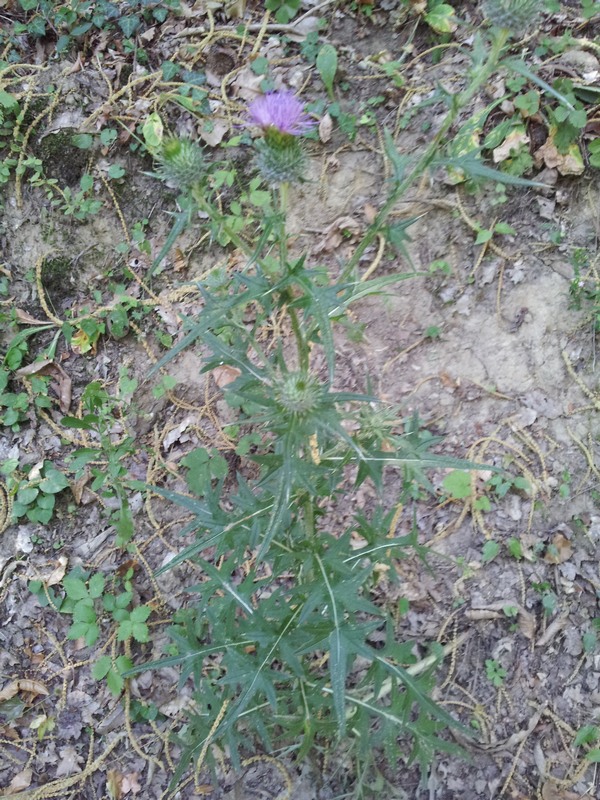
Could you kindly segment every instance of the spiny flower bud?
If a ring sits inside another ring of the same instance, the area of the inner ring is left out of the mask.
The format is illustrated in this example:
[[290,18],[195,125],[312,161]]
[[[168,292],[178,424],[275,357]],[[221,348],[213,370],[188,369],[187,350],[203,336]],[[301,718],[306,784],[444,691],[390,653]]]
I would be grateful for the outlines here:
[[276,131],[268,131],[263,139],[259,140],[255,143],[256,150],[255,165],[266,182],[273,185],[297,182],[302,179],[305,166],[305,156],[300,142],[292,135],[280,133]]
[[277,379],[274,384],[274,393],[275,399],[279,406],[287,412],[296,417],[303,417],[317,410],[321,404],[323,396],[323,388],[317,379],[312,375],[303,371],[288,373]]
[[175,138],[170,138],[163,141],[161,153],[159,157],[160,165],[159,174],[163,180],[170,181],[182,189],[188,189],[200,181],[205,173],[205,165],[204,158],[201,148],[195,143],[189,140],[183,140]]
[[486,17],[492,25],[517,33],[521,32],[535,24],[542,8],[542,0],[484,0],[482,7]]

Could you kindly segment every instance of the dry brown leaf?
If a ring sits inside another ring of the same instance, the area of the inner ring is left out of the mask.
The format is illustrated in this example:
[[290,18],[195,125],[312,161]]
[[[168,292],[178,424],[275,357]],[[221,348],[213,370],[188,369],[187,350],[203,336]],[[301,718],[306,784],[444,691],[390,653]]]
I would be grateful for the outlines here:
[[0,692],[0,703],[7,701],[13,698],[19,691],[18,684],[18,680],[13,680],[8,683]]
[[15,317],[18,322],[23,324],[34,325],[47,325],[49,320],[39,320],[35,318],[26,312],[21,309],[17,308],[15,311]]
[[56,778],[74,774],[82,771],[82,767],[80,765],[84,760],[83,756],[78,753],[74,746],[69,745],[59,749],[60,759],[55,775]]
[[122,786],[123,776],[117,769],[108,770],[107,774],[106,789],[111,800],[121,800],[122,796]]
[[43,359],[20,368],[14,373],[19,377],[29,377],[35,375],[40,375],[49,376],[53,379],[51,385],[58,398],[60,410],[66,414],[70,409],[72,394],[72,381],[68,375],[58,363],[49,359]]
[[536,620],[534,615],[520,606],[518,608],[518,627],[520,631],[526,639],[533,641],[535,637],[536,625]]
[[15,375],[18,377],[26,377],[42,373],[49,366],[53,364],[52,359],[42,359],[44,360],[37,361],[15,370]]
[[138,780],[140,773],[134,772],[126,774],[127,775],[123,776],[122,785],[122,790],[125,795],[130,793],[134,795],[139,793],[142,788]]
[[90,478],[90,474],[86,473],[81,478],[75,479],[71,481],[70,486],[74,499],[77,505],[81,504],[86,485]]
[[227,385],[235,381],[241,374],[241,370],[229,365],[222,365],[212,370],[211,372],[218,388],[222,388]]
[[554,535],[544,556],[544,560],[548,563],[555,564],[560,564],[569,560],[573,554],[573,550],[569,541],[563,534],[559,532]]
[[172,261],[174,270],[178,272],[183,270],[187,268],[188,264],[183,251],[179,248],[175,248],[174,252],[174,256]]
[[15,775],[7,788],[9,793],[26,789],[30,786],[32,777],[32,769],[26,768]]
[[0,691],[0,702],[4,702],[10,699],[20,692],[28,693],[35,696],[41,695],[45,696],[49,696],[49,691],[44,684],[38,681],[29,679],[21,679],[17,680],[13,680]]
[[579,175],[584,172],[585,166],[579,150],[578,146],[575,142],[565,154],[560,153],[553,141],[550,135],[547,140],[534,154],[534,158],[537,166],[541,166],[542,164],[551,169],[556,168],[561,175]]
[[331,138],[332,131],[333,127],[333,122],[331,117],[329,113],[325,113],[319,124],[318,129],[320,141],[323,143],[327,143]]
[[521,128],[517,128],[509,133],[504,142],[493,150],[493,159],[494,163],[501,163],[509,158],[524,145],[528,144],[530,140],[525,130]]
[[563,787],[558,785],[554,781],[550,780],[544,783],[541,789],[541,797],[545,800],[594,800],[591,796],[587,794],[582,796],[578,793],[572,792]]
[[68,559],[65,555],[58,557],[57,565],[47,577],[42,577],[43,582],[49,587],[60,583],[65,575],[66,569],[68,563]]
[[331,252],[337,249],[343,241],[354,238],[360,234],[361,226],[355,219],[349,216],[340,216],[325,229],[323,239],[315,249],[315,253]]
[[366,220],[369,225],[375,221],[377,214],[377,209],[371,203],[366,203],[363,209],[364,214]]

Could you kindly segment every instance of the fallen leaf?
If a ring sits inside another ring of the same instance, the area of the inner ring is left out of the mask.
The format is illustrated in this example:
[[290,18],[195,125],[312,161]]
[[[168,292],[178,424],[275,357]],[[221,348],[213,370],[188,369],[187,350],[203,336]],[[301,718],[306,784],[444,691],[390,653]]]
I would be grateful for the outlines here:
[[582,155],[576,142],[571,145],[566,153],[560,153],[553,140],[552,131],[547,140],[534,154],[534,158],[537,166],[541,166],[542,164],[551,169],[556,168],[561,175],[579,175],[583,173],[585,168]]
[[377,209],[371,203],[366,203],[363,210],[366,220],[369,225],[375,221],[377,214]]
[[60,556],[57,561],[57,565],[47,577],[42,577],[44,584],[49,587],[59,584],[62,580],[65,574],[68,562],[68,558],[65,556]]
[[222,388],[227,385],[235,381],[241,374],[241,370],[229,365],[222,365],[212,370],[211,372],[218,388]]
[[130,793],[135,795],[139,793],[142,788],[138,780],[139,775],[137,772],[127,773],[124,777],[123,775],[122,786],[122,790],[125,795]]
[[221,143],[228,131],[229,133],[230,127],[225,120],[212,120],[210,129],[202,130],[199,133],[200,138],[210,147],[216,147]]
[[573,550],[569,541],[562,533],[556,533],[553,537],[544,556],[544,560],[548,563],[555,564],[560,564],[569,560],[573,554]]
[[519,126],[510,132],[502,144],[497,147],[493,150],[493,159],[494,163],[501,163],[509,158],[519,151],[522,146],[529,144],[529,137],[524,128]]
[[39,320],[35,318],[26,312],[18,308],[15,311],[15,317],[18,322],[23,324],[34,325],[48,325],[48,320]]
[[19,791],[27,788],[30,786],[32,777],[32,770],[29,767],[16,774],[7,788],[10,792]]
[[174,251],[174,256],[172,261],[174,270],[177,271],[181,271],[187,268],[188,264],[184,254],[181,249],[176,247]]
[[61,760],[58,765],[55,775],[56,778],[77,773],[82,771],[80,764],[84,759],[73,746],[70,745],[59,749]]
[[360,224],[353,218],[349,216],[340,216],[324,230],[324,237],[315,250],[315,253],[331,252],[337,249],[343,241],[353,239],[360,234],[361,228]]
[[570,791],[563,787],[558,785],[554,781],[550,780],[542,784],[541,793],[541,797],[545,800],[593,800],[589,794],[583,795]]
[[19,369],[14,372],[19,377],[30,377],[34,375],[41,375],[48,376],[54,379],[51,383],[52,388],[58,397],[60,410],[64,413],[68,413],[71,404],[72,394],[72,382],[69,376],[59,364],[52,360],[48,359],[33,362]]
[[107,775],[106,789],[111,800],[121,800],[122,796],[122,784],[123,776],[116,768],[111,770],[108,770]]
[[20,368],[15,371],[15,375],[18,377],[26,377],[42,373],[47,374],[42,371],[54,362],[50,359],[41,359],[43,360],[32,362],[32,363]]
[[13,680],[6,685],[0,692],[0,703],[5,702],[13,698],[19,691],[18,684],[18,680]]
[[325,113],[319,124],[318,129],[320,141],[323,143],[327,143],[331,138],[332,131],[333,127],[333,122],[331,117],[329,113]]
[[536,625],[536,620],[534,615],[522,607],[518,605],[518,626],[519,630],[527,640],[533,641],[535,637]]
[[86,485],[89,481],[91,476],[87,472],[81,477],[70,482],[70,487],[75,501],[77,505],[81,504]]

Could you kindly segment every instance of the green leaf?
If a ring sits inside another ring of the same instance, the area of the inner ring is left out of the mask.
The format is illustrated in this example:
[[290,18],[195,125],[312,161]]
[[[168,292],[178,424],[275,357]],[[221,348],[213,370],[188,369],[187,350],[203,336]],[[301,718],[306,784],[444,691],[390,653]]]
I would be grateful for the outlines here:
[[144,643],[149,641],[149,631],[148,626],[144,623],[134,623],[132,626],[132,635],[135,640],[140,643]]
[[172,80],[176,77],[180,70],[180,66],[172,61],[166,61],[162,63],[161,68],[163,75],[163,80],[168,82]]
[[341,737],[344,735],[346,723],[346,712],[345,693],[347,653],[346,642],[339,628],[335,628],[331,633],[329,637],[329,667],[333,696],[334,708],[338,725],[338,731]]
[[114,695],[117,696],[122,692],[124,684],[124,680],[122,676],[114,670],[112,668],[107,674],[106,678],[109,691]]
[[108,673],[112,665],[112,661],[110,656],[106,655],[96,661],[92,669],[92,677],[96,680],[102,680]]
[[8,93],[4,90],[0,90],[0,106],[10,109],[14,110],[18,110],[18,102],[16,98],[12,95]]
[[164,129],[162,121],[158,113],[154,112],[148,116],[142,128],[142,133],[146,146],[151,152],[156,151],[161,147],[163,139],[163,133]]
[[20,504],[25,506],[29,505],[35,501],[39,494],[39,490],[38,487],[24,487],[17,492],[16,501]]
[[135,15],[130,16],[121,18],[118,23],[125,37],[131,38],[138,29],[141,23],[140,18]]
[[475,240],[475,244],[483,244],[491,240],[493,235],[493,231],[483,229],[479,231]]
[[516,59],[509,59],[501,62],[518,74],[521,75],[542,88],[548,94],[556,98],[564,105],[571,110],[575,110],[574,107],[567,98],[544,81],[523,62]]
[[145,622],[151,614],[151,608],[148,606],[138,606],[130,611],[130,618],[133,623]]
[[576,109],[569,114],[569,122],[574,126],[581,129],[585,127],[587,123],[587,117],[586,113],[584,109]]
[[88,632],[90,626],[84,622],[76,622],[71,625],[68,632],[67,637],[70,640],[75,640],[84,637]]
[[88,625],[96,622],[97,618],[92,599],[88,597],[77,602],[73,609],[73,620],[75,623],[82,622],[88,624]]
[[499,222],[494,225],[494,232],[501,234],[512,235],[516,234],[516,230],[512,226],[507,223],[503,222]]
[[108,177],[111,179],[119,179],[123,177],[126,173],[124,168],[117,164],[112,164],[108,170]]
[[66,576],[63,580],[63,586],[68,598],[75,600],[80,600],[89,597],[88,590],[85,583],[81,578]]
[[498,554],[500,549],[500,545],[496,542],[492,540],[485,542],[482,553],[482,557],[483,563],[487,563],[493,560]]
[[591,744],[600,738],[600,731],[598,727],[594,725],[586,725],[578,731],[573,743],[576,748],[584,744]]
[[130,619],[126,619],[121,622],[118,629],[117,633],[117,637],[118,641],[124,641],[131,638],[133,630],[133,624]]
[[266,75],[268,71],[269,67],[269,61],[265,56],[260,56],[251,61],[251,68],[253,72],[257,75]]
[[453,499],[463,499],[471,496],[473,491],[471,481],[471,477],[469,473],[461,470],[455,470],[444,477],[442,483],[443,487]]
[[585,758],[589,761],[593,763],[600,763],[600,749],[594,749],[586,753]]
[[55,469],[45,469],[45,478],[40,482],[39,487],[41,490],[47,494],[56,494],[69,486],[69,482],[64,474]]
[[89,583],[89,596],[95,599],[101,597],[104,589],[105,584],[105,580],[103,574],[97,573],[90,578]]
[[78,148],[83,150],[87,150],[91,148],[93,144],[93,135],[86,133],[81,134],[76,134],[72,136],[72,142],[74,146]]
[[89,22],[84,22],[78,25],[71,29],[70,35],[76,37],[81,36],[88,32],[91,28],[93,23],[88,21]]
[[457,29],[457,22],[454,13],[453,7],[444,3],[440,3],[432,8],[429,12],[424,15],[424,19],[431,28],[438,33],[443,34],[451,33]]
[[228,466],[226,460],[218,452],[214,451],[210,453],[204,448],[200,447],[193,450],[182,459],[181,463],[188,468],[188,472],[186,476],[186,481],[192,493],[198,496],[203,496],[209,492],[211,488],[211,482],[213,478],[222,478],[228,473]]
[[333,83],[337,72],[338,60],[337,52],[334,46],[327,43],[320,48],[316,61],[316,67],[330,97],[333,101]]
[[66,416],[61,419],[61,423],[66,427],[85,430],[94,430],[100,418],[94,414],[88,414],[81,418]]

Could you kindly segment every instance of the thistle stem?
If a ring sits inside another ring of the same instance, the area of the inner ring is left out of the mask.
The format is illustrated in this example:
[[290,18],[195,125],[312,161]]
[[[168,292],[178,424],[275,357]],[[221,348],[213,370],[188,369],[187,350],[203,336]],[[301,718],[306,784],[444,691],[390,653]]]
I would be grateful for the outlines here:
[[285,181],[280,184],[279,189],[279,212],[280,216],[279,235],[280,263],[281,273],[284,274],[286,270],[287,260],[287,231],[286,227],[289,192],[289,182]]

